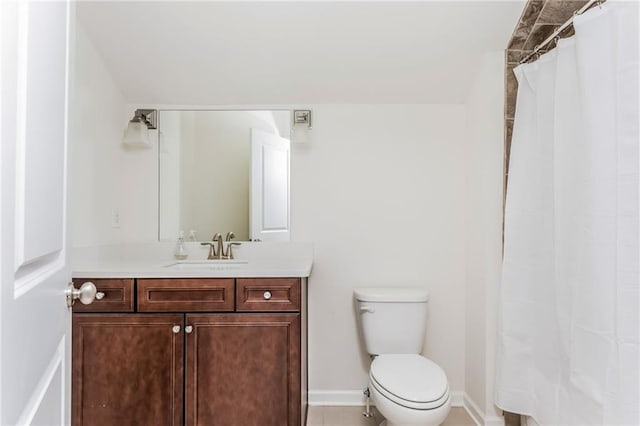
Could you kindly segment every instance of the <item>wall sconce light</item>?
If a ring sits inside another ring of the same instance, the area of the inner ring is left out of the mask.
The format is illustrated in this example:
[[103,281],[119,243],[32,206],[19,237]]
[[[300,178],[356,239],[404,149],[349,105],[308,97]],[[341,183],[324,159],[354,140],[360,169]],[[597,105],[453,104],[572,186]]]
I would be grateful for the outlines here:
[[125,131],[123,142],[124,146],[135,148],[151,148],[151,142],[148,130],[157,128],[157,110],[143,109],[137,109],[133,118],[128,123],[127,129]]
[[308,142],[308,131],[312,129],[312,110],[293,110],[292,129],[292,141],[298,143],[304,143]]

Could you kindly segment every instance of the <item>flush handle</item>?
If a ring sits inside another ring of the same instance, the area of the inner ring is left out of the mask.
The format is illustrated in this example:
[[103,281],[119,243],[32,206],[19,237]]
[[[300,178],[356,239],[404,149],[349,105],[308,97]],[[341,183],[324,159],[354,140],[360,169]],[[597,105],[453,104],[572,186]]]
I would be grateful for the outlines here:
[[375,311],[375,310],[372,306],[364,305],[365,306],[361,306],[360,309],[361,314],[366,313],[374,313]]

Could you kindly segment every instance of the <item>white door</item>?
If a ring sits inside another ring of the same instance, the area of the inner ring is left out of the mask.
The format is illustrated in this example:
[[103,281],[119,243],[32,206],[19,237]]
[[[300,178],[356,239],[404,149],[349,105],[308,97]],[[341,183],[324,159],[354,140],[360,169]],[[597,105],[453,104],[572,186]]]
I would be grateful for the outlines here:
[[273,134],[268,133],[252,128],[251,135],[252,146],[251,165],[250,230],[250,236],[253,241],[289,241],[289,175],[290,141]]
[[1,43],[1,98],[0,121],[1,125],[0,178],[0,258],[0,425],[60,425],[69,423],[70,393],[70,313],[66,305],[64,292],[71,275],[66,261],[66,175],[67,117],[71,3],[66,1],[38,2],[16,1],[0,1]]

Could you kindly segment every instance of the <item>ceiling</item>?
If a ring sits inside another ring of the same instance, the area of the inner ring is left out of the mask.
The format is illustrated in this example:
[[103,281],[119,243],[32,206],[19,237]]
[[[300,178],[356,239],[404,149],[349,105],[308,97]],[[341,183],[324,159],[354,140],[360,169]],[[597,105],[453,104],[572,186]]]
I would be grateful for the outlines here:
[[524,0],[512,1],[425,1],[329,2],[325,1],[261,2],[229,1],[225,2],[143,1],[78,2],[77,9],[80,25],[90,38],[127,100],[132,103],[185,105],[258,105],[336,103],[461,103],[465,101],[483,52],[505,49],[524,6]]

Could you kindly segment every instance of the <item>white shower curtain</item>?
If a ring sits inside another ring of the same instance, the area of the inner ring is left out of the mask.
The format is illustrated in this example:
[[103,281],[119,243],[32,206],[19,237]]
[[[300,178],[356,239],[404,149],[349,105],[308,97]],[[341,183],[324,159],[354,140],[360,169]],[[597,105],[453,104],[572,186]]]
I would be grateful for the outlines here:
[[637,3],[608,2],[574,18],[575,36],[559,42],[559,46],[533,63],[519,66],[515,70],[519,84],[506,204],[504,254],[497,355],[496,404],[504,410],[529,415],[542,425],[587,425],[640,424],[639,327],[639,239],[638,18]]

